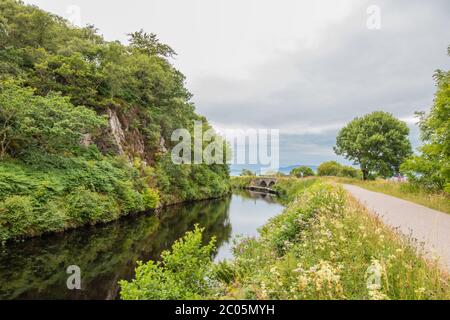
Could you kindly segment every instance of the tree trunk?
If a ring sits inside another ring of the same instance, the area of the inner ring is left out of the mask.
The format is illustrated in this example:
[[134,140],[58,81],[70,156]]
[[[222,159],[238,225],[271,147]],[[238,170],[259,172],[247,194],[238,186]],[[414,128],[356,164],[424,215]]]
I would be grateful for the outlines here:
[[368,176],[368,170],[366,169],[361,169],[363,176],[363,180],[367,180]]

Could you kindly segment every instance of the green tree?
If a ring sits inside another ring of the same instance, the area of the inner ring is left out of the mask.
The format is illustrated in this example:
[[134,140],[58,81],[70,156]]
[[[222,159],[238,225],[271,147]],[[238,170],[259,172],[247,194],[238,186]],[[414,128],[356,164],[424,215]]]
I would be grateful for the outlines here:
[[[438,190],[445,190],[450,194],[450,71],[437,71],[434,76],[437,84],[437,89],[434,100],[434,103],[429,114],[419,113],[420,117],[419,125],[421,130],[421,137],[425,144],[419,148],[420,155],[409,157],[401,167],[402,172],[406,174],[411,181],[419,184],[427,188]],[[450,56],[450,46],[448,50]]]
[[409,129],[405,123],[395,118],[392,114],[380,111],[376,111],[362,117],[358,117],[353,120],[342,129],[340,131],[337,136],[335,150],[336,154],[341,155],[360,166],[364,181],[368,178],[370,174],[380,175],[385,177],[397,174],[399,173],[401,163],[412,153],[410,141],[408,139]]
[[310,168],[306,166],[301,166],[291,170],[290,175],[292,175],[298,177],[304,177],[313,176],[315,175],[314,171]]
[[252,171],[248,169],[242,169],[241,174],[240,172],[240,176],[255,176],[256,174]]
[[335,161],[328,161],[320,164],[317,170],[319,176],[339,176],[341,171],[342,166],[337,162]]
[[140,31],[129,34],[130,38],[130,47],[145,53],[149,55],[158,55],[164,57],[172,57],[177,54],[171,47],[167,45],[160,42],[156,35],[157,34],[152,33],[148,34],[141,29]]
[[93,133],[107,122],[95,112],[84,107],[74,107],[68,99],[56,94],[51,94],[45,97],[34,95],[33,90],[21,87],[11,81],[1,81],[0,86],[0,157],[4,157],[7,152],[11,155],[17,155],[24,151],[32,149],[38,149],[47,153],[69,152],[78,149],[83,135]]

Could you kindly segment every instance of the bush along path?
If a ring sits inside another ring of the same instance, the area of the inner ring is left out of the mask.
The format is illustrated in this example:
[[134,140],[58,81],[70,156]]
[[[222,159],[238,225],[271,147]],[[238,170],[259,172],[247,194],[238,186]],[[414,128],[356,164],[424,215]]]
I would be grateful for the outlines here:
[[201,228],[197,228],[175,243],[171,251],[164,253],[160,262],[148,262],[137,267],[135,280],[120,282],[122,299],[329,299],[450,299],[450,286],[447,275],[443,273],[436,262],[426,260],[423,253],[406,238],[395,232],[346,193],[342,187],[316,179],[313,183],[309,180],[285,179],[279,185],[287,206],[281,214],[273,218],[259,230],[259,238],[243,238],[234,247],[234,259],[213,264],[214,238],[205,247]]
[[424,246],[430,258],[438,258],[443,268],[450,270],[450,215],[411,202],[387,195],[371,191],[352,185],[344,185],[344,188],[354,196],[359,201],[365,205],[370,210],[378,215],[383,222],[392,227],[397,229],[403,234],[408,235],[417,240],[419,244]]

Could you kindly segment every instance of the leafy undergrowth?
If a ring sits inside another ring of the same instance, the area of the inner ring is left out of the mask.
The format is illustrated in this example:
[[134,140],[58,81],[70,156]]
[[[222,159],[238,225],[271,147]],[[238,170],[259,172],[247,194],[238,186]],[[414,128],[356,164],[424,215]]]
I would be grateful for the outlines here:
[[76,158],[68,158],[55,156],[51,158],[47,156],[45,160],[53,163],[47,165],[44,160],[38,166],[17,161],[0,161],[0,242],[15,238],[34,236],[50,232],[56,232],[88,224],[93,224],[112,221],[125,214],[152,209],[158,207],[159,197],[157,190],[149,187],[139,175],[136,169],[130,166],[124,161],[117,159],[100,156],[88,160],[82,157]]
[[433,209],[447,213],[450,213],[450,195],[442,191],[440,192],[435,192],[429,191],[411,183],[405,182],[402,183],[383,180],[365,181],[355,179],[337,178],[337,181],[344,183],[353,184],[367,189],[373,191],[387,194],[425,206]]
[[244,189],[250,186],[252,180],[255,179],[255,176],[238,176],[236,177],[230,177],[230,184],[233,189]]
[[[175,244],[172,252],[165,253],[160,264],[149,262],[138,267],[135,280],[121,282],[121,298],[126,299],[187,299],[194,298],[217,299],[450,299],[450,288],[448,277],[438,268],[438,262],[425,260],[421,252],[406,239],[396,234],[368,212],[338,186],[318,181],[305,188],[305,181],[291,180],[284,183],[286,189],[297,193],[284,212],[270,220],[261,230],[259,238],[245,238],[234,246],[234,260],[213,264],[211,257],[205,261],[205,251],[211,252],[211,242],[206,248],[201,245],[201,229],[197,229]],[[161,287],[172,287],[170,296],[160,291]],[[198,291],[193,283],[200,283]],[[202,270],[202,275],[197,274],[197,270]]]

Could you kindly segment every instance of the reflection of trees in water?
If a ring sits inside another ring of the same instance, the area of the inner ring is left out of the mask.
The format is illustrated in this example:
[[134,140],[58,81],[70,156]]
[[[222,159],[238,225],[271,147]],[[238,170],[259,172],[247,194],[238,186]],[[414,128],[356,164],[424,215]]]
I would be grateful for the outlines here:
[[244,199],[248,199],[254,203],[255,199],[260,199],[268,203],[279,203],[278,199],[277,201],[277,196],[269,193],[247,190],[234,190],[233,193],[240,196]]
[[[62,234],[33,239],[20,243],[12,243],[0,249],[0,299],[28,298],[91,299],[111,299],[116,297],[118,292],[117,280],[128,279],[134,275],[135,261],[140,260],[145,261],[158,259],[162,251],[169,248],[175,240],[183,236],[185,232],[192,229],[195,223],[205,228],[205,241],[216,235],[218,247],[231,237],[231,225],[229,221],[229,212],[230,198],[217,200],[206,201],[165,208],[157,218],[153,215],[142,215],[131,217],[103,226],[96,226],[75,230]],[[77,265],[81,268],[82,290],[67,290],[66,285],[66,268],[70,265]]]

